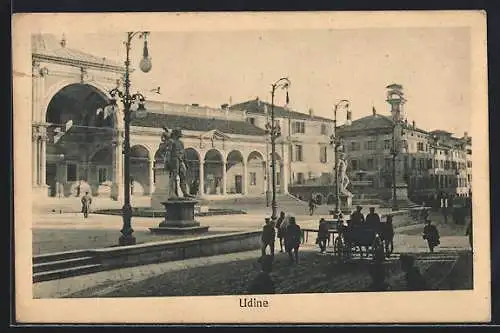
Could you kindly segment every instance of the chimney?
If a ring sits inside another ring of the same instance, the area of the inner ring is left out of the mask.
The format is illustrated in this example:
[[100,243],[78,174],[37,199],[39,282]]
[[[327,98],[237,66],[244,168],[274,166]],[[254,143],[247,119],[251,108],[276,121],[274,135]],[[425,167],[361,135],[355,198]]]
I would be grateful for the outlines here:
[[414,130],[416,128],[415,121],[412,121],[412,126]]
[[260,107],[260,103],[261,105],[259,97],[257,96],[256,98],[257,106]]
[[468,139],[466,138],[468,138],[468,133],[466,130],[464,133],[464,138]]
[[372,108],[372,112],[373,116],[376,116],[377,112],[376,114],[376,110],[374,106]]
[[314,118],[314,110],[311,108],[309,108],[309,116],[312,118]]
[[347,113],[346,123],[344,123],[348,126],[350,126],[352,122],[352,111],[350,110],[348,110]]

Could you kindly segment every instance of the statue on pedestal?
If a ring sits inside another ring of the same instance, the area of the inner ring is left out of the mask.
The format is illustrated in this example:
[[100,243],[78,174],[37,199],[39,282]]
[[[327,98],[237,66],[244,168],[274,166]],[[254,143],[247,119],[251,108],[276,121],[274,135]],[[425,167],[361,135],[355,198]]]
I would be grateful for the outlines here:
[[187,167],[185,161],[185,154],[184,145],[181,139],[182,135],[181,129],[177,128],[171,132],[168,147],[170,148],[165,156],[165,167],[170,171],[170,180],[169,184],[171,197],[180,197],[178,189],[180,188],[184,198],[193,198],[193,196],[188,192],[186,183],[187,173]]
[[350,181],[347,175],[347,163],[345,159],[345,154],[343,153],[339,153],[339,159],[337,165],[337,178],[338,176],[337,182],[339,189],[339,194],[348,197],[352,197],[352,193],[346,189]]

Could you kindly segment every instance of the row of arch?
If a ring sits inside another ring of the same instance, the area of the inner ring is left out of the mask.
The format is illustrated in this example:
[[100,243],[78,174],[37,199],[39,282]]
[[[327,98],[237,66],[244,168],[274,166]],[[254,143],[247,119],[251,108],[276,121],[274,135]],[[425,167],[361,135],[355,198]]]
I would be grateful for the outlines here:
[[[256,194],[264,194],[266,187],[266,162],[263,154],[255,149],[246,156],[239,150],[232,150],[227,153],[214,148],[202,153],[189,146],[185,151],[185,158],[187,169],[187,178],[188,190],[194,195]],[[157,168],[163,168],[163,162],[158,150],[152,160],[150,151],[143,145],[135,145],[131,147],[130,158],[131,165],[130,170],[133,181],[133,195],[152,194],[156,185]],[[90,162],[101,165],[107,165],[112,169],[111,153],[111,147],[106,147],[94,154]],[[281,157],[276,153],[276,159],[281,166]],[[277,179],[278,191],[280,191],[281,181]],[[278,167],[278,173],[282,170]]]

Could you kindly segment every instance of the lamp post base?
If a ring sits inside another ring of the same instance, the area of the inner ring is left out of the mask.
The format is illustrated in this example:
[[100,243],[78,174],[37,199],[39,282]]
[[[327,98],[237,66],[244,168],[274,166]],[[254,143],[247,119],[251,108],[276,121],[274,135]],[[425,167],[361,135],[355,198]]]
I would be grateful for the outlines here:
[[132,235],[126,235],[128,236],[122,235],[119,239],[119,246],[126,246],[135,245],[136,243],[136,238]]

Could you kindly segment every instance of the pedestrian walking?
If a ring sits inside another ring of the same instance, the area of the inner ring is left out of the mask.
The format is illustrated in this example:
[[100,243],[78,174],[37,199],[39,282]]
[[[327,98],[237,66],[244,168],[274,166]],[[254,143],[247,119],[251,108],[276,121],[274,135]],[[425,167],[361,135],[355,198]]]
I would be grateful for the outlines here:
[[387,215],[385,223],[381,223],[381,236],[384,243],[385,251],[387,257],[390,257],[394,250],[394,241],[393,243],[394,237],[393,216],[391,215]]
[[262,241],[262,246],[261,253],[262,251],[262,256],[265,256],[267,247],[270,247],[270,252],[272,257],[274,257],[274,249],[275,239],[276,235],[274,226],[270,218],[265,218],[265,224],[263,227],[261,239]]
[[315,211],[316,204],[313,197],[311,197],[309,201],[309,213],[311,217],[314,213],[314,209]]
[[468,236],[469,242],[472,251],[473,247],[473,232],[472,221],[472,217],[467,227],[465,235]]
[[432,225],[431,221],[427,220],[423,231],[423,235],[422,236],[424,240],[427,240],[428,246],[431,253],[434,252],[434,248],[440,244],[440,238],[439,233],[436,227],[437,226]]
[[277,233],[277,237],[279,240],[280,248],[280,252],[283,252],[283,240],[285,235],[285,231],[283,227],[283,226],[285,219],[285,212],[281,210],[279,218],[277,219],[276,228]]
[[374,230],[375,230],[376,233],[380,232],[380,223],[381,225],[380,217],[376,212],[375,214],[375,209],[374,207],[370,207],[369,211],[370,211],[366,216],[366,225],[370,228]]
[[329,226],[325,219],[321,218],[319,222],[318,232],[317,243],[319,245],[320,249],[320,253],[324,253],[326,250],[327,241],[329,237]]
[[301,241],[301,230],[300,226],[296,224],[295,217],[291,216],[289,218],[288,225],[286,229],[285,240],[285,249],[289,256],[291,262],[292,264],[295,260],[295,264],[299,262],[298,254]]
[[406,290],[413,291],[421,291],[427,289],[427,284],[419,269],[415,265],[415,257],[410,255],[402,254],[400,257],[401,268],[405,274]]
[[445,224],[448,220],[448,199],[446,195],[444,195],[441,199],[441,209]]
[[268,255],[264,255],[260,261],[261,267],[261,271],[250,284],[248,291],[249,294],[257,295],[262,294],[275,294],[275,285],[270,275],[272,271],[273,257]]
[[84,216],[84,218],[88,218],[88,215],[90,210],[90,206],[92,202],[92,198],[89,194],[89,192],[85,192],[85,195],[81,197],[82,208],[82,212]]

